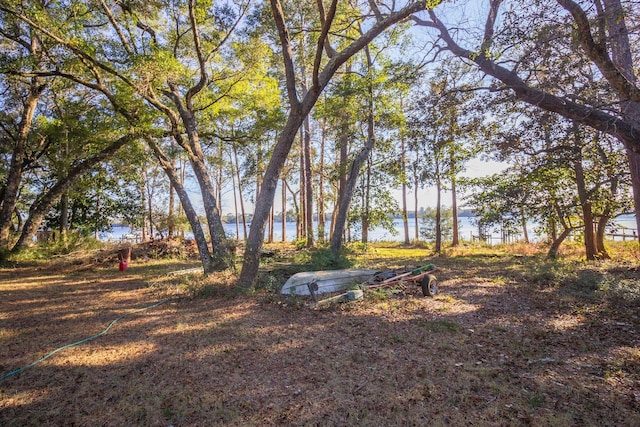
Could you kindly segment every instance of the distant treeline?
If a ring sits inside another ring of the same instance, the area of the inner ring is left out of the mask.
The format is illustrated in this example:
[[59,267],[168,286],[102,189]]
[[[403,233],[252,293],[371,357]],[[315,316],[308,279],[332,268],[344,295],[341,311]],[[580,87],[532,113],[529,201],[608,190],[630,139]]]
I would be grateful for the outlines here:
[[[460,209],[458,212],[458,217],[461,218],[474,217],[475,215],[472,209]],[[230,224],[231,223],[235,223],[237,217],[232,213],[228,213],[222,217],[224,223]],[[296,222],[296,216],[293,211],[287,211],[286,222]],[[418,213],[418,219],[427,216],[427,209],[421,207]],[[413,210],[407,213],[408,219],[415,219],[415,213]],[[280,222],[282,217],[282,213],[275,213],[275,221]],[[252,214],[246,214],[247,223],[252,223]],[[399,213],[391,216],[394,219],[401,219],[402,215]],[[325,221],[331,221],[331,214],[325,214]],[[314,214],[314,221],[318,221],[318,216]],[[237,221],[242,222],[242,220],[239,216]]]

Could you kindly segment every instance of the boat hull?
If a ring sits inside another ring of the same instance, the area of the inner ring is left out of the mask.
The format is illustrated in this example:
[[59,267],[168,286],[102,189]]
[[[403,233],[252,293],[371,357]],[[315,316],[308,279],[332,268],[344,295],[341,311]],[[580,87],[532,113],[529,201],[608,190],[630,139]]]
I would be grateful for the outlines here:
[[303,272],[292,275],[283,286],[281,290],[281,294],[294,295],[311,295],[308,284],[315,281],[318,287],[317,294],[343,291],[354,285],[360,284],[368,281],[378,272],[377,270],[359,269],[349,269],[345,270],[334,270]]

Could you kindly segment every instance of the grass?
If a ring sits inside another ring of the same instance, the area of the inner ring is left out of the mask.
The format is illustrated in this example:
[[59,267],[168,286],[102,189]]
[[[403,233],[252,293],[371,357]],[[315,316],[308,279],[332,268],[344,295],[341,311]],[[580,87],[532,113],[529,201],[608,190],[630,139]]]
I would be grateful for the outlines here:
[[621,255],[614,260],[585,263],[578,253],[566,252],[559,260],[546,261],[543,249],[535,246],[505,247],[464,247],[447,250],[446,256],[433,256],[428,248],[374,243],[347,250],[348,265],[371,268],[401,268],[433,263],[438,267],[439,293],[433,298],[423,298],[419,286],[367,291],[365,300],[313,310],[307,297],[288,298],[277,291],[293,272],[331,267],[323,250],[308,251],[285,245],[274,246],[259,275],[260,289],[247,295],[234,292],[235,274],[168,274],[198,266],[197,260],[180,258],[135,259],[127,272],[119,272],[109,247],[83,255],[73,252],[48,263],[23,255],[0,269],[0,375],[28,363],[62,345],[95,334],[120,315],[171,296],[171,302],[125,318],[100,339],[59,352],[46,361],[0,383],[0,425],[426,425],[536,425],[640,425],[640,359],[639,278],[630,249],[620,244],[609,252]]

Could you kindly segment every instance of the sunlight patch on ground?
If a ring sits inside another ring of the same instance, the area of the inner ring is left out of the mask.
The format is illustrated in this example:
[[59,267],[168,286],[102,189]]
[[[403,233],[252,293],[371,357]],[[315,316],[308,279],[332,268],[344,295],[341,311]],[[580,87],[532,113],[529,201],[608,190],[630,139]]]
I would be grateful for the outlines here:
[[1,397],[0,402],[0,409],[4,408],[26,406],[42,400],[46,400],[48,395],[52,393],[52,388],[46,387],[48,388],[37,389],[20,392],[15,392],[10,395],[0,394]]
[[[16,332],[9,329],[4,328],[0,328],[0,339],[10,339],[18,335]],[[8,316],[3,316],[0,312],[0,319],[6,318]]]
[[87,366],[91,367],[108,366],[118,364],[123,364],[145,356],[152,352],[157,351],[157,346],[147,341],[139,340],[129,342],[124,346],[102,346],[78,347],[74,349],[64,350],[70,352],[64,357],[53,358],[43,362],[53,366],[66,367],[74,366],[76,367]]
[[557,316],[547,321],[550,326],[557,331],[568,331],[574,329],[581,328],[584,324],[584,320],[582,316],[576,316],[572,314],[566,314],[568,315]]
[[22,291],[28,289],[60,284],[64,283],[65,276],[61,275],[53,275],[49,276],[45,275],[46,276],[38,276],[31,278],[23,278],[19,277],[14,279],[9,279],[3,278],[0,282],[0,291]]

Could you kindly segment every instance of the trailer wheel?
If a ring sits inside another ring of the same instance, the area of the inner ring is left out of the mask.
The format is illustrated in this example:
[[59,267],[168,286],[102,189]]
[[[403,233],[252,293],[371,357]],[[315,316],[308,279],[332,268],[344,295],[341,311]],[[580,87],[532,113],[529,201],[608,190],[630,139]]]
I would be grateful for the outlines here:
[[422,291],[424,296],[434,296],[437,292],[437,278],[433,275],[427,275],[421,280],[421,285]]

